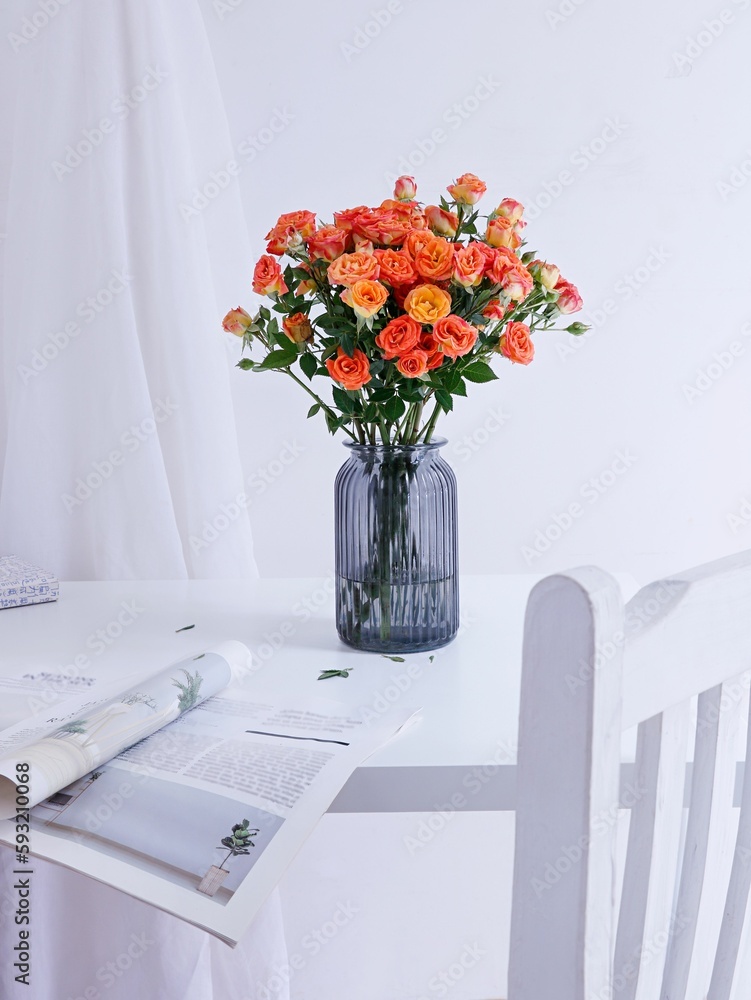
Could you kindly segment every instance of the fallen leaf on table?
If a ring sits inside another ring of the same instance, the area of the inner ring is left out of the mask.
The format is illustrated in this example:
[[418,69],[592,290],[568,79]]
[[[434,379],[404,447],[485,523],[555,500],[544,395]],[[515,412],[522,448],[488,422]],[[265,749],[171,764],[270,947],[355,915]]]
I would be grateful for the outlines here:
[[192,625],[185,626],[174,631],[177,633],[195,628],[195,624],[190,624]]
[[393,655],[381,654],[383,657],[393,661],[402,663],[405,662],[404,657]]
[[348,668],[344,669],[338,669],[326,670],[321,673],[317,679],[322,680],[329,679],[333,677],[339,677],[348,678],[350,671],[354,668]]

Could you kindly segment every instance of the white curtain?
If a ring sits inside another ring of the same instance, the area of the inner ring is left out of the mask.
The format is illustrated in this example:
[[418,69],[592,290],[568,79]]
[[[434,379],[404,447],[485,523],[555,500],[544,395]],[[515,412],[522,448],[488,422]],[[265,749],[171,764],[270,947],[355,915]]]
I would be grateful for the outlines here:
[[0,552],[16,552],[67,579],[229,577],[256,576],[229,386],[230,345],[220,326],[223,313],[246,295],[251,256],[236,181],[225,168],[232,155],[225,114],[198,0],[96,0],[48,0],[9,5],[3,14],[5,100],[11,111],[9,168],[4,230],[3,297],[4,453],[0,491]]

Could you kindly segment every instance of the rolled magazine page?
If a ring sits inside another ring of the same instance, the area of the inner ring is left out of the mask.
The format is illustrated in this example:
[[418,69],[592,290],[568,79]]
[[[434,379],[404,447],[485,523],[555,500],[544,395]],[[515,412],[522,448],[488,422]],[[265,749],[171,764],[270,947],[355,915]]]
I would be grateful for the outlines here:
[[247,647],[238,641],[226,641],[207,651],[174,664],[148,679],[104,701],[90,705],[85,711],[46,720],[50,728],[38,738],[29,741],[28,730],[21,730],[15,739],[6,744],[0,757],[0,821],[16,815],[18,763],[28,765],[29,806],[33,807],[130,747],[156,732],[188,711],[228,687],[233,678],[242,676],[249,667],[251,655]]

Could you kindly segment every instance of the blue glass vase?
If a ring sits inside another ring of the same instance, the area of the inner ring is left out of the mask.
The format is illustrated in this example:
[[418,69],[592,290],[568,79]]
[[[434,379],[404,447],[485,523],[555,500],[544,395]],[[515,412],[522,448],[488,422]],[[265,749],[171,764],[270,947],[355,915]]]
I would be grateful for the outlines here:
[[350,455],[338,473],[335,484],[336,610],[338,635],[346,643],[361,650],[388,653],[427,651],[445,645],[455,636],[459,625],[457,534],[457,494],[455,474],[439,452],[446,439],[437,439],[422,445],[366,445],[347,443]]

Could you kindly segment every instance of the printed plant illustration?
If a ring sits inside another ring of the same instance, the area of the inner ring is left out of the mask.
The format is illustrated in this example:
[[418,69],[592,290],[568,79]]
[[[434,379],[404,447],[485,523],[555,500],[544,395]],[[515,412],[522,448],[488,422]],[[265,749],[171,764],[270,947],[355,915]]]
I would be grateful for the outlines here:
[[70,735],[82,735],[87,733],[86,724],[88,720],[73,720],[64,724],[55,734],[55,738],[64,738]]
[[250,838],[259,834],[260,830],[257,828],[249,829],[249,820],[244,819],[241,824],[237,824],[233,825],[231,835],[221,839],[221,846],[228,849],[228,853],[223,860],[220,867],[224,868],[230,857],[250,854],[249,847],[255,847],[255,843]]
[[193,707],[197,703],[203,678],[197,670],[195,675],[191,675],[187,670],[183,669],[182,672],[185,676],[186,684],[177,679],[172,679],[172,684],[178,688],[180,692],[178,700],[179,711],[182,713]]
[[142,692],[137,692],[122,700],[122,704],[129,705],[144,704],[150,709],[155,712],[159,709],[154,699],[150,696]]

